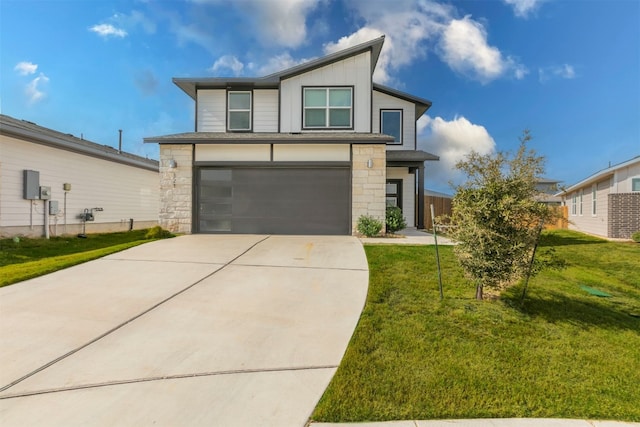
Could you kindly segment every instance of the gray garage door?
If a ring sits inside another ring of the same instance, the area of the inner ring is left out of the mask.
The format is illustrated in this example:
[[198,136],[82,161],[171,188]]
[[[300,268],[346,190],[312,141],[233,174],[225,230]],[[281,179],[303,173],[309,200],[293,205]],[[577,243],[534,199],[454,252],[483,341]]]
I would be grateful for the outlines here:
[[342,235],[350,234],[350,167],[284,167],[252,168],[237,167],[235,168],[198,168],[196,185],[196,231],[202,233],[306,234]]

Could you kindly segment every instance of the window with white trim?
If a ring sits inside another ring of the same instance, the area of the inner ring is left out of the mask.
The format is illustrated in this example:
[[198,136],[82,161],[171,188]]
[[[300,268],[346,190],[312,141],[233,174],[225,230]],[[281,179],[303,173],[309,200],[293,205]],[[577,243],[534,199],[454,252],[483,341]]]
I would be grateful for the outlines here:
[[572,196],[571,214],[574,216],[577,214],[577,193],[574,192]]
[[228,91],[228,110],[227,129],[230,131],[251,131],[252,113],[251,109],[252,105],[252,91]]
[[402,129],[403,111],[400,109],[380,109],[380,133],[394,137],[394,141],[388,144],[402,144],[402,137],[403,127]]
[[596,216],[597,212],[597,184],[593,184],[592,187],[592,215],[595,216]]
[[303,128],[308,129],[349,129],[353,128],[353,88],[349,87],[328,87],[324,88],[312,87],[303,88]]
[[632,178],[632,192],[640,192],[640,178]]
[[584,190],[582,189],[580,190],[579,201],[579,215],[582,216],[583,214],[583,202]]

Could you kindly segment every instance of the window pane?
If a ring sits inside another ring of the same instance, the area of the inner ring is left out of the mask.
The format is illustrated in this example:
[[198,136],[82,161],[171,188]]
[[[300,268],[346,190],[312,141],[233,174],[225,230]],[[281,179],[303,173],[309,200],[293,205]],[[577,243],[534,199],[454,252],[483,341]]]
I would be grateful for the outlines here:
[[633,178],[632,181],[632,190],[633,192],[640,191],[640,178]]
[[394,138],[395,142],[401,142],[401,113],[398,111],[382,111],[382,124],[381,133],[395,137]]
[[304,93],[305,97],[304,103],[305,107],[322,107],[326,106],[326,89],[305,89]]
[[329,109],[329,127],[351,127],[351,109]]
[[250,114],[247,110],[247,112],[229,112],[229,129],[234,130],[250,130]]
[[398,190],[397,185],[397,183],[393,182],[395,183],[386,183],[386,193],[389,194],[397,194]]
[[329,106],[334,107],[351,107],[351,89],[329,89]]
[[229,109],[242,109],[249,110],[251,106],[251,97],[250,93],[244,92],[229,92]]
[[326,109],[305,109],[305,120],[304,127],[326,127]]

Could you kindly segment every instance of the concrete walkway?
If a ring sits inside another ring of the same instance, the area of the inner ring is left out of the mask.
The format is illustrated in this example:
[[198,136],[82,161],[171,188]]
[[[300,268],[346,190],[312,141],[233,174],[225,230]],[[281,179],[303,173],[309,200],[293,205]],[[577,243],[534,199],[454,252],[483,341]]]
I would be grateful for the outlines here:
[[335,372],[356,325],[366,297],[368,277],[366,257],[358,239],[349,237],[225,236],[191,235],[150,243],[91,262],[0,289],[0,426],[205,426],[303,426]]
[[[390,244],[413,245],[434,245],[436,238],[433,234],[424,230],[418,230],[415,228],[407,228],[387,237],[381,237],[373,238],[361,237],[360,240],[363,244]],[[437,241],[439,245],[455,245],[449,238],[437,235]]]

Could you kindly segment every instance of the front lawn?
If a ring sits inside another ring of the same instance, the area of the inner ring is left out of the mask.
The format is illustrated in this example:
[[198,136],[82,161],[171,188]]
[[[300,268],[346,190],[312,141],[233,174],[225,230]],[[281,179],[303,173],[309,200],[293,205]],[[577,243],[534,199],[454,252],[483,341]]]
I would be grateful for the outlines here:
[[[603,419],[640,421],[640,266],[640,245],[633,243],[612,243],[568,231],[545,233],[542,249],[552,245],[568,265],[562,271],[546,271],[531,280],[524,307],[518,303],[522,289],[519,285],[506,292],[499,301],[474,301],[475,289],[463,276],[450,247],[440,247],[444,279],[445,301],[439,300],[434,246],[365,246],[370,268],[370,287],[367,302],[357,328],[338,371],[313,414],[313,420],[332,422],[378,421],[382,420],[532,417]],[[612,294],[610,298],[597,297],[580,288],[581,284]]]
[[17,241],[10,239],[0,239],[0,287],[45,274],[117,252],[149,241],[144,238],[148,230],[137,230],[129,232],[90,234],[85,238],[78,238],[74,236],[57,237],[49,239],[38,239],[22,238]]

